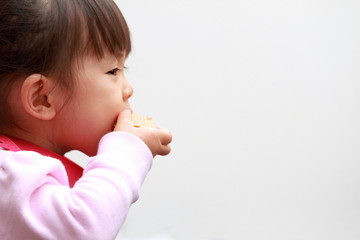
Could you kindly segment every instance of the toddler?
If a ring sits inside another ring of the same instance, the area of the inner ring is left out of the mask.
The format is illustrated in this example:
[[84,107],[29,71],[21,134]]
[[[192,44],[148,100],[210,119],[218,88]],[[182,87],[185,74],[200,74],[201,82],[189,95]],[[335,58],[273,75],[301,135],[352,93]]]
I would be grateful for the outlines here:
[[[125,20],[113,0],[0,0],[0,240],[57,239],[77,240],[114,239],[125,219],[131,204],[138,198],[141,185],[151,166],[153,157],[157,155],[167,155],[170,151],[171,134],[168,130],[159,128],[134,128],[131,122],[131,108],[128,100],[134,91],[124,75],[124,62],[131,50],[130,34]],[[80,150],[91,157],[84,169],[63,156],[69,150]]]

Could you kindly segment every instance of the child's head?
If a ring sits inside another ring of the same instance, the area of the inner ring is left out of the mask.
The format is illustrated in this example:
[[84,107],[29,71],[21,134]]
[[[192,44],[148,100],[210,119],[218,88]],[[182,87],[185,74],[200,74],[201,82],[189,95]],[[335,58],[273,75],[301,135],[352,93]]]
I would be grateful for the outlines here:
[[113,0],[9,0],[0,2],[0,133],[4,127],[13,124],[12,112],[8,97],[10,90],[15,83],[19,83],[32,74],[40,74],[55,79],[57,86],[67,91],[70,98],[74,84],[75,68],[81,64],[83,56],[92,55],[101,59],[106,52],[115,55],[122,53],[127,56],[131,50],[130,35],[126,22]]

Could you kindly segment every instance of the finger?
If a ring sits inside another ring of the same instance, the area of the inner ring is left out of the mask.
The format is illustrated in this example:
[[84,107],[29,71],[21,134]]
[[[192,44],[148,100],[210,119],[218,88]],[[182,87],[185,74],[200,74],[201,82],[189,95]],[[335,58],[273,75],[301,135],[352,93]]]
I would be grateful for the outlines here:
[[172,135],[170,131],[166,129],[158,129],[158,130],[160,133],[160,140],[162,145],[167,145],[171,143],[172,141]]
[[157,155],[159,155],[163,156],[168,155],[171,151],[171,146],[169,145],[163,145],[161,146],[160,147],[160,148],[157,153]]

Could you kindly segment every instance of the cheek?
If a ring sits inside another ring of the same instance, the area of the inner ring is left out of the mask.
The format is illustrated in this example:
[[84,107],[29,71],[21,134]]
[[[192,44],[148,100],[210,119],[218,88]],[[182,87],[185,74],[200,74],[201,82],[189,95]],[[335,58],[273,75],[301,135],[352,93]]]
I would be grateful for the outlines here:
[[105,128],[113,125],[118,115],[122,109],[123,103],[121,97],[119,97],[115,95],[115,96],[110,97],[108,95],[107,99],[103,99],[103,101],[98,101],[92,106],[88,108],[88,111],[91,112],[89,117],[93,119],[91,121],[95,122],[100,126],[104,126]]
[[107,129],[112,126],[117,117],[117,116],[122,109],[124,104],[123,102],[121,89],[118,84],[109,82],[105,78],[102,85],[95,85],[90,83],[86,85],[81,86],[77,92],[75,101],[71,102],[73,109],[74,107],[73,113],[79,119],[83,122],[92,126],[100,131],[103,129]]

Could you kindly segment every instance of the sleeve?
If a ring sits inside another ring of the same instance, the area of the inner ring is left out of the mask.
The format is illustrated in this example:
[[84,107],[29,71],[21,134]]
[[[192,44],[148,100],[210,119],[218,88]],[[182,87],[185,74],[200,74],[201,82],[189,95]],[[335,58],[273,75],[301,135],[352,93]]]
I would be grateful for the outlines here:
[[98,153],[95,157],[91,158],[84,170],[83,175],[72,189],[67,186],[67,176],[64,168],[58,160],[42,156],[33,152],[12,152],[0,150],[0,239],[78,239],[110,240],[115,238],[127,215],[130,205],[138,199],[140,188],[151,166],[153,157],[146,145],[138,138],[130,134],[118,132],[114,132],[104,136],[100,142]]

